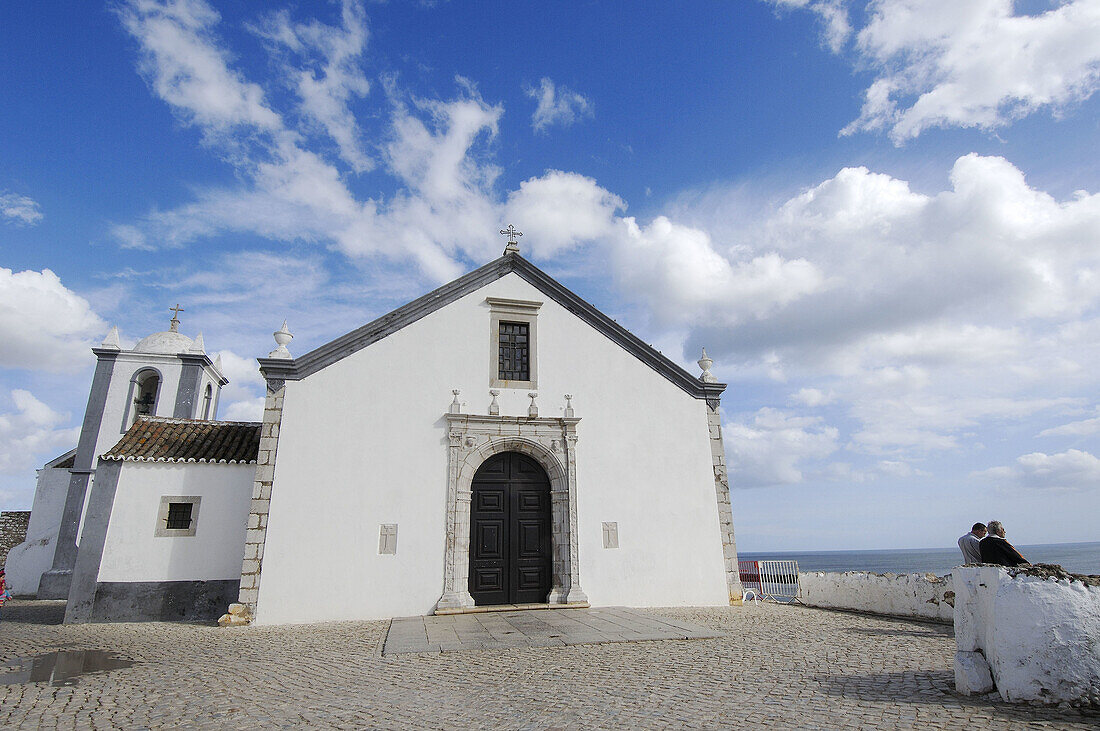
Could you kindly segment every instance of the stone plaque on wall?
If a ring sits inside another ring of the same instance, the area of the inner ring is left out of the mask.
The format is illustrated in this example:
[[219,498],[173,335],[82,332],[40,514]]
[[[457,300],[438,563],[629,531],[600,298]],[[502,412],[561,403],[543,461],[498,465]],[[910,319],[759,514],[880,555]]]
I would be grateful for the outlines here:
[[617,522],[602,522],[603,542],[604,549],[613,548],[618,548],[619,544]]

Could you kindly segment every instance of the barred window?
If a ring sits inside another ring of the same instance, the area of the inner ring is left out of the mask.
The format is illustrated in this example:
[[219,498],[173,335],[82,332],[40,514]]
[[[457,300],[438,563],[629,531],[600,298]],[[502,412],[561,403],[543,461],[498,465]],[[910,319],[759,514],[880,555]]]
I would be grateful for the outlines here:
[[529,329],[528,323],[506,322],[501,321],[499,325],[498,351],[499,353],[498,370],[500,380],[519,381],[530,381],[530,352]]
[[166,528],[170,530],[185,530],[189,529],[192,521],[192,503],[188,502],[174,502],[169,504],[166,522]]
[[155,537],[182,537],[195,536],[201,500],[201,496],[166,495],[161,497],[157,517]]

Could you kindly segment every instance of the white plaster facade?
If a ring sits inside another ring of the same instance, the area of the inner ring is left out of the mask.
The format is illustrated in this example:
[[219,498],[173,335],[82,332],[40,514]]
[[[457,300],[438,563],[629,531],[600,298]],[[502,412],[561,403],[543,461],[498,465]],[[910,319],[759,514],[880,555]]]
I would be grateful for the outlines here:
[[64,507],[70,476],[69,468],[58,468],[47,465],[38,471],[35,495],[25,541],[11,549],[5,561],[6,582],[14,596],[32,596],[36,594],[42,574],[50,568],[53,560],[55,547]]
[[[593,605],[726,605],[729,601],[706,401],[689,394],[515,273],[509,273],[299,380],[287,380],[281,390],[281,417],[262,555],[262,574],[256,606],[256,622],[266,624],[378,618],[431,613],[444,592],[447,543],[449,444],[448,411],[458,388],[462,413],[488,415],[496,363],[490,361],[491,316],[490,297],[539,302],[537,357],[539,418],[564,418],[567,394],[572,395],[577,419],[575,448],[577,545],[580,585]],[[527,389],[501,389],[498,399],[500,417],[527,417],[531,402]],[[398,525],[397,554],[378,555],[379,531],[382,524]],[[618,523],[619,549],[603,548],[602,522]]]
[[[244,549],[244,536],[255,466],[251,464],[140,462],[122,462],[115,493],[112,512],[97,578],[98,582],[146,582],[238,580]],[[161,496],[201,496],[201,509],[196,520],[194,536],[156,537]]]

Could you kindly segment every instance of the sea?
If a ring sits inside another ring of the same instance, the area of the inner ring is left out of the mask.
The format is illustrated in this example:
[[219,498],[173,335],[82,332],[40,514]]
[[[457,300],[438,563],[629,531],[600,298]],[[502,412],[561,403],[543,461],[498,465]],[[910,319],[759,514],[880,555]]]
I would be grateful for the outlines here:
[[[957,547],[950,548],[794,552],[738,553],[739,560],[797,560],[799,571],[867,571],[879,573],[931,573],[942,576],[963,562],[961,552]],[[1058,564],[1071,573],[1100,575],[1100,542],[1016,545],[1022,555],[1032,563]]]

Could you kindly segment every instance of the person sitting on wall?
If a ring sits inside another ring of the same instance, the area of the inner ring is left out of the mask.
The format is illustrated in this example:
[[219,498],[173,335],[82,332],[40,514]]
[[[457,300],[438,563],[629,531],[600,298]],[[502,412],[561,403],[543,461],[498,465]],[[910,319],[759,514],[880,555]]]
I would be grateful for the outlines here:
[[986,526],[982,523],[978,522],[973,525],[971,531],[958,539],[958,544],[963,554],[965,564],[973,564],[982,563],[981,553],[979,547],[979,542],[986,536],[987,530]]
[[989,521],[988,526],[988,535],[979,542],[980,554],[982,563],[997,564],[1007,566],[1014,566],[1030,563],[1004,538],[1005,531],[1000,521]]

